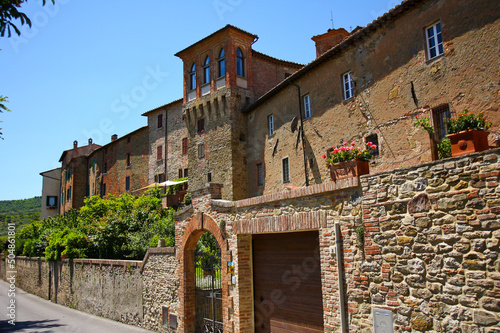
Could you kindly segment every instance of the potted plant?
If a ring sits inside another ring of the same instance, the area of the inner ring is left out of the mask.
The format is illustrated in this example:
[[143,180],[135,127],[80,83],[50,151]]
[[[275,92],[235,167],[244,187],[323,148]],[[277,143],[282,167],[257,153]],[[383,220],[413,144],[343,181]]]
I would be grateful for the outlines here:
[[451,145],[452,156],[458,156],[470,153],[483,151],[489,149],[488,140],[488,136],[489,132],[487,131],[491,126],[491,122],[487,122],[482,111],[476,115],[466,109],[456,118],[446,119],[445,121],[447,125],[448,133],[447,137],[450,139]]
[[434,130],[434,129],[430,123],[430,117],[421,117],[415,116],[415,120],[414,125],[415,127],[419,127],[423,129],[428,133],[431,145],[430,144],[432,159],[434,160],[447,158],[452,156],[451,153],[451,149],[450,140],[445,137],[440,142]]
[[355,177],[369,173],[369,160],[372,156],[370,151],[377,148],[372,142],[367,142],[365,148],[355,147],[355,142],[351,142],[349,146],[347,142],[343,142],[343,145],[339,147],[332,147],[332,150],[322,156],[325,160],[327,168],[330,168],[330,175],[332,180],[334,181],[347,178]]

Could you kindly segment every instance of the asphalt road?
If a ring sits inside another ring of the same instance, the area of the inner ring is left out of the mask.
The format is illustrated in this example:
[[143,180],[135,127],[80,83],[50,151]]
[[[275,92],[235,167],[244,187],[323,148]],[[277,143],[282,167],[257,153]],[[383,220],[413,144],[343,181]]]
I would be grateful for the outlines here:
[[[94,316],[47,301],[34,295],[27,293],[20,289],[16,288],[15,297],[9,297],[9,284],[4,281],[0,280],[0,332],[53,332],[100,333],[151,332],[132,326],[123,324],[115,321]],[[12,299],[15,299],[15,325],[9,324],[9,306]]]

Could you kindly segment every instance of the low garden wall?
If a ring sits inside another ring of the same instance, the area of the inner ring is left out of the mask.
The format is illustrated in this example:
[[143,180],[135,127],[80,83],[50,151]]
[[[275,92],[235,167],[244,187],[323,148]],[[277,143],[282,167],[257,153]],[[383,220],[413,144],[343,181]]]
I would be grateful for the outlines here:
[[[143,261],[86,259],[65,260],[54,262],[46,262],[44,258],[16,257],[16,286],[28,292],[62,305],[95,315],[156,331],[168,331],[162,329],[162,307],[168,307],[171,313],[176,311],[178,281],[175,274],[176,267],[174,248],[150,248]],[[6,262],[2,261],[2,278],[5,280]]]

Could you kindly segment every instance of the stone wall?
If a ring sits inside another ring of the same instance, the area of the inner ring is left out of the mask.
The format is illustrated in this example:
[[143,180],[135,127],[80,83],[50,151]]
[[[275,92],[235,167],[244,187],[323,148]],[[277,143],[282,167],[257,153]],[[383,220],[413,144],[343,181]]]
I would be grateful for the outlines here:
[[155,248],[149,249],[142,272],[143,290],[142,297],[144,314],[142,327],[158,332],[171,332],[171,329],[163,329],[163,307],[168,308],[168,314],[176,315],[178,308],[178,293],[179,281],[177,277],[178,263],[175,256],[175,252],[173,248]]
[[[84,259],[64,260],[56,262],[47,262],[42,258],[16,257],[16,286],[28,292],[62,305],[95,315],[160,332],[171,332],[162,328],[162,306],[168,307],[170,314],[176,315],[178,299],[177,290],[179,282],[176,278],[177,265],[174,248],[155,248],[149,249],[143,261],[115,260]],[[2,261],[2,278],[5,278],[6,264]]]
[[361,178],[363,189],[363,221],[365,228],[364,252],[356,240],[356,234],[344,224],[347,238],[344,247],[349,241],[355,248],[353,270],[347,271],[349,320],[351,324],[351,331],[372,332],[373,308],[380,308],[392,310],[396,332],[428,331],[433,332],[497,332],[500,319],[500,263],[498,256],[500,233],[500,196],[498,184],[500,172],[500,150],[489,151],[369,176]]

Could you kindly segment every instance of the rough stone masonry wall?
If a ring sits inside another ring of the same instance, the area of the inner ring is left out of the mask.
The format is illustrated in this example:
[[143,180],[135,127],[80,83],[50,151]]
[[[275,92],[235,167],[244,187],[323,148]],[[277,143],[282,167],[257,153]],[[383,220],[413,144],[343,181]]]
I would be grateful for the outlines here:
[[143,288],[142,299],[144,312],[143,327],[156,332],[172,332],[172,330],[163,328],[163,307],[168,307],[168,314],[177,314],[179,298],[178,296],[179,280],[177,276],[178,265],[173,248],[167,248],[155,248],[149,249],[142,273]]
[[363,189],[363,219],[365,230],[364,254],[359,248],[355,233],[347,230],[345,236],[357,245],[354,254],[355,266],[353,272],[347,272],[350,332],[373,332],[373,307],[392,310],[396,332],[499,332],[500,290],[500,263],[498,256],[500,233],[500,191],[498,185],[500,172],[499,149],[416,166],[361,178]]
[[[57,262],[47,262],[42,258],[16,257],[16,286],[28,292],[62,305],[95,315],[160,332],[171,332],[162,328],[162,306],[166,306],[170,309],[169,313],[176,313],[178,301],[177,291],[179,282],[176,277],[177,262],[173,248],[150,248],[143,261],[85,259],[74,259],[72,263],[67,259]],[[2,261],[2,271],[6,271],[6,264]]]

